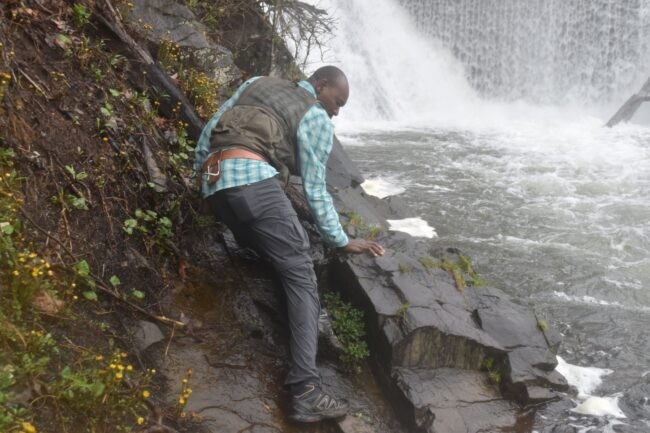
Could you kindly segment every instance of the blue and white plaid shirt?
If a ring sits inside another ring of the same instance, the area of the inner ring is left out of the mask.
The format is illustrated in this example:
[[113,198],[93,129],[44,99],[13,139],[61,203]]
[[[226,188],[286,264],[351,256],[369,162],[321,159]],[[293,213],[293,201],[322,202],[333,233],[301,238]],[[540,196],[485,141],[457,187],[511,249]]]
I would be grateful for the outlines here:
[[[327,160],[332,147],[334,130],[331,121],[324,108],[319,104],[315,104],[306,112],[299,125],[297,132],[297,140],[304,192],[322,237],[328,244],[339,247],[345,246],[348,242],[348,238],[341,226],[338,215],[333,205],[331,197],[327,191],[325,181]],[[277,170],[264,161],[234,158],[221,162],[221,176],[214,185],[208,186],[206,176],[202,181],[202,195],[206,197],[222,189],[254,183],[278,175]],[[224,103],[206,125],[202,132],[195,150],[194,172],[198,173],[209,155],[211,131],[217,123],[222,113],[233,107],[244,89],[260,77],[253,77],[242,84],[229,100]],[[307,80],[297,83],[316,97],[315,89]]]

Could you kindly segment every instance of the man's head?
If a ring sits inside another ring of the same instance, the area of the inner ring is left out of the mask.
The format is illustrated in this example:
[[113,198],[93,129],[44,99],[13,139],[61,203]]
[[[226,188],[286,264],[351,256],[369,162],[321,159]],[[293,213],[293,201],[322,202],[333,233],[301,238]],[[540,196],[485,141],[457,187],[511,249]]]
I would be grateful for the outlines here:
[[349,88],[348,81],[344,73],[338,68],[334,66],[325,66],[318,69],[310,76],[308,80],[315,88],[318,99],[324,107],[330,118],[334,116],[338,115],[339,109],[344,106],[347,101],[349,94]]

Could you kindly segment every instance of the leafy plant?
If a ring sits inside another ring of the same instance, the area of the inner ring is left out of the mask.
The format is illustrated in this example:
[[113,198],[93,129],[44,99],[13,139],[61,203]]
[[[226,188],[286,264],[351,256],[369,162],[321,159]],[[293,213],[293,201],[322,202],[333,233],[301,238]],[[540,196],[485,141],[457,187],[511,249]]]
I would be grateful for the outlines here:
[[88,24],[90,20],[91,13],[86,7],[86,6],[80,3],[75,3],[72,7],[72,18],[75,25],[79,28],[81,28]]
[[145,243],[148,247],[152,244],[156,244],[162,247],[166,247],[167,241],[173,237],[173,223],[168,217],[160,215],[152,210],[148,210],[136,209],[134,217],[126,219],[123,223],[123,229],[125,233],[132,235],[137,232],[143,236]]
[[340,356],[341,361],[348,363],[352,370],[359,372],[361,361],[370,355],[367,344],[364,340],[365,332],[363,317],[363,312],[351,306],[351,304],[342,301],[338,293],[329,292],[324,295],[323,299],[324,303],[332,318],[332,327],[337,337],[343,346],[345,352]]

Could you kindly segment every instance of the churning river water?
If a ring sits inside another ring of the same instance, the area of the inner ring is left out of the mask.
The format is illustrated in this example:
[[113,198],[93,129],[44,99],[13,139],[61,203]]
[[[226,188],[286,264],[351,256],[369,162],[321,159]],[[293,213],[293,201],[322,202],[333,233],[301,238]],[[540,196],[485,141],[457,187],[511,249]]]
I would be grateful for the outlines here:
[[628,126],[605,130],[595,118],[579,123],[505,131],[477,132],[448,129],[413,129],[357,132],[352,128],[339,134],[347,151],[367,176],[369,185],[389,193],[396,192],[409,203],[413,217],[420,217],[436,230],[441,245],[458,247],[471,256],[479,272],[492,284],[509,292],[520,302],[528,303],[563,335],[561,370],[581,392],[569,421],[582,426],[600,425],[604,422],[625,422],[619,401],[626,390],[642,381],[650,372],[650,188],[650,128]]
[[[573,407],[557,410],[550,406],[540,411],[533,429],[540,432],[548,420],[575,425],[580,432],[614,432],[617,423],[626,423],[637,431],[650,432],[650,106],[633,119],[638,123],[603,128],[609,116],[648,79],[650,68],[650,0],[311,0],[314,5],[325,8],[337,22],[324,59],[313,59],[312,70],[324,63],[334,63],[346,71],[350,84],[350,99],[336,120],[338,137],[369,180],[365,187],[379,194],[398,194],[409,203],[409,211],[434,229],[441,245],[458,247],[470,255],[484,278],[533,308],[564,335],[558,369],[579,391]],[[434,230],[421,228],[413,234],[430,235]]]

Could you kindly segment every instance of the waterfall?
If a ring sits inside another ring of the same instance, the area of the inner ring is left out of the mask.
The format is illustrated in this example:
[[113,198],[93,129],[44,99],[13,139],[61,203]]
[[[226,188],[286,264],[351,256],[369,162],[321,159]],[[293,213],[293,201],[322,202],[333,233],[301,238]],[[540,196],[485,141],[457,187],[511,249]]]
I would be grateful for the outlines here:
[[[335,36],[328,44],[330,48],[325,57],[325,62],[339,65],[347,74],[351,87],[349,103],[342,111],[342,118],[355,121],[368,120],[424,121],[431,118],[453,120],[465,115],[468,107],[480,102],[478,96],[465,78],[462,64],[453,57],[449,51],[438,43],[427,39],[414,31],[415,24],[404,7],[392,0],[329,0],[316,3],[319,7],[325,8],[337,21]],[[311,70],[323,64],[320,59],[314,59]]]
[[418,31],[430,38],[440,41],[465,66],[467,79],[483,95],[511,100],[521,98],[541,103],[586,102],[601,103],[616,99],[650,75],[650,0],[400,0],[414,19]]
[[[313,4],[327,9],[338,22],[324,62],[338,64],[348,75],[351,85],[350,105],[342,111],[347,119],[356,122],[369,119],[433,125],[458,125],[470,119],[487,121],[505,103],[528,106],[553,105],[592,107],[606,107],[601,114],[605,115],[626,98],[650,75],[650,0],[319,0]],[[310,69],[314,69],[323,62],[315,58]]]

